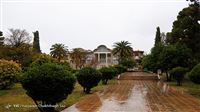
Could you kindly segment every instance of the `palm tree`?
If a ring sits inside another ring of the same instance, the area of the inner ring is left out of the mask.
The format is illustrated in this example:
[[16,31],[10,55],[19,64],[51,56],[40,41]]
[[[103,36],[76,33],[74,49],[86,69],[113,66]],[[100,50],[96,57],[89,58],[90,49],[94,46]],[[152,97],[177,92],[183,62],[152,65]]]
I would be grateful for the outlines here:
[[130,43],[127,41],[123,41],[119,42],[114,43],[113,47],[114,45],[114,47],[113,51],[112,51],[114,55],[118,56],[119,60],[120,63],[123,59],[127,58],[132,57],[133,53],[133,48],[131,47],[131,43]]
[[74,48],[71,54],[70,55],[71,59],[72,57],[72,61],[75,65],[76,69],[80,68],[85,64],[86,56],[87,52],[80,48]]
[[64,58],[65,55],[66,57],[66,55],[68,51],[68,50],[64,44],[61,44],[57,43],[53,45],[52,45],[50,49],[51,50],[50,55],[54,57],[52,58],[57,58],[60,63],[60,60]]

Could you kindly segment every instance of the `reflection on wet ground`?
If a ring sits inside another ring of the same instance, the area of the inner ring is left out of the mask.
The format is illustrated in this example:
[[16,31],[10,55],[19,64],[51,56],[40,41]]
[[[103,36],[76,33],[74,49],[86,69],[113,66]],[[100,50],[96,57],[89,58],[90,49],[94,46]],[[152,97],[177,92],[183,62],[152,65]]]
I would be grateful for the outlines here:
[[[79,102],[64,110],[63,112],[200,112],[200,101],[197,99],[187,94],[178,92],[166,84],[155,80],[119,80],[117,84],[108,86],[101,92],[100,92],[93,94]],[[137,73],[132,73],[134,74],[132,75],[137,74]]]

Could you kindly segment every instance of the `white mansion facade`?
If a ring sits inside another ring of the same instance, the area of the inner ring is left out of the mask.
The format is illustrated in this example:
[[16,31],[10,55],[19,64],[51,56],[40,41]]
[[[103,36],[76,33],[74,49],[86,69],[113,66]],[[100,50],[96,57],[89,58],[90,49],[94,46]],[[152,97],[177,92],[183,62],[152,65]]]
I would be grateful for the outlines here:
[[112,54],[112,50],[108,48],[104,45],[101,45],[97,47],[93,52],[93,53],[95,57],[96,62],[97,60],[97,68],[102,68],[100,67],[106,66],[118,64],[117,58]]
[[[85,50],[81,48],[80,48],[83,52],[87,52],[87,54],[86,59],[82,60],[85,62],[85,66],[90,65],[94,67],[99,68],[106,66],[114,65],[118,64],[118,58],[112,54],[112,50],[108,48],[104,45],[99,45],[97,48],[92,51],[90,50]],[[135,60],[142,58],[144,52],[142,51],[136,50],[138,51],[133,51],[133,55]],[[69,56],[68,58],[69,60],[67,61],[71,63],[70,64],[74,67],[74,66],[70,57],[70,55],[67,56]]]

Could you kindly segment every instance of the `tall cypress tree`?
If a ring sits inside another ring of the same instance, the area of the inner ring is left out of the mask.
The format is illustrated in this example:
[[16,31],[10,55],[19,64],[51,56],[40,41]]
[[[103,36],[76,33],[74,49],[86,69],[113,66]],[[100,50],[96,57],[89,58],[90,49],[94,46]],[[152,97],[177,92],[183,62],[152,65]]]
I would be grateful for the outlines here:
[[161,37],[160,28],[159,27],[155,28],[157,29],[156,33],[155,42],[155,46],[159,43],[161,43]]
[[33,46],[33,52],[40,53],[41,53],[39,41],[39,32],[37,31],[35,32],[33,32],[34,37]]
[[3,32],[0,31],[0,45],[1,47],[4,43],[4,39],[5,39],[3,36]]

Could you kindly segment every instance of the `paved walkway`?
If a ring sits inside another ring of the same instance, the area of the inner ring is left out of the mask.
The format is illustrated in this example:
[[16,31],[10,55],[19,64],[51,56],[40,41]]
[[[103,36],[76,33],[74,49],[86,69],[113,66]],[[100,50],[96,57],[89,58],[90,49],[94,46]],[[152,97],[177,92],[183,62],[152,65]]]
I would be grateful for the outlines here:
[[[200,112],[200,100],[197,99],[185,93],[182,93],[178,92],[166,84],[155,80],[119,80],[117,84],[109,86],[102,91],[97,93],[92,94],[86,98],[79,102],[64,110],[63,112]],[[134,75],[138,74],[142,74],[144,73],[139,73],[135,72],[137,73],[131,73]]]

